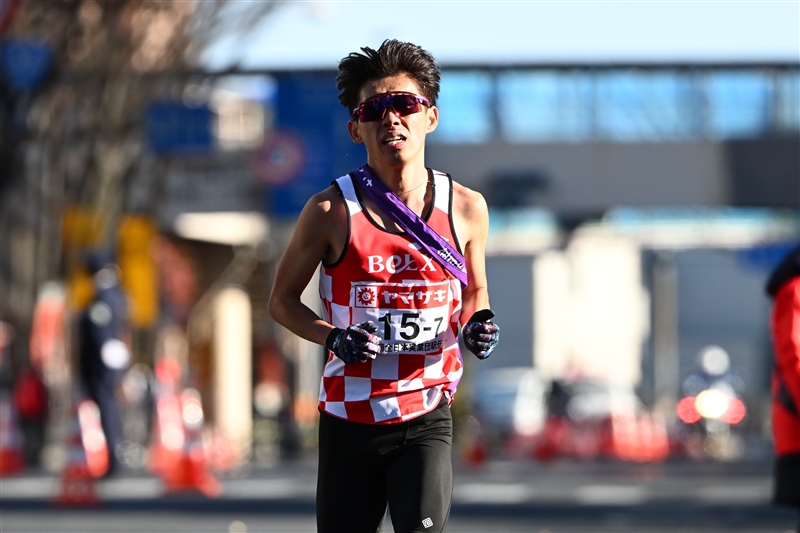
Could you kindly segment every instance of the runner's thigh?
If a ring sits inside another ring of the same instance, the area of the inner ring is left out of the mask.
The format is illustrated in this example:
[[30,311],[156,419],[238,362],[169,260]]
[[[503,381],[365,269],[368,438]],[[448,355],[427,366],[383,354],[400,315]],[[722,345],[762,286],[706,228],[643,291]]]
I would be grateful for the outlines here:
[[451,439],[449,435],[430,435],[424,439],[415,442],[406,448],[391,464],[388,471],[388,496],[391,519],[396,533],[437,533],[443,531],[449,514],[453,488],[453,478],[451,452]]
[[359,435],[348,430],[349,423],[340,421],[322,413],[320,418],[319,437],[319,459],[317,489],[317,525],[318,533],[376,533],[382,522],[386,507],[385,480],[379,461],[362,450]]

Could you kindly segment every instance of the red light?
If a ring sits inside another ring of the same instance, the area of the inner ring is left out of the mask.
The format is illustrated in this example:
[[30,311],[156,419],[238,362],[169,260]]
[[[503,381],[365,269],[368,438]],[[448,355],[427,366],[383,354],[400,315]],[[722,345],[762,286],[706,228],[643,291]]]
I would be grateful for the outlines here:
[[695,407],[695,397],[692,396],[681,399],[676,408],[677,415],[681,421],[687,424],[692,424],[699,421],[702,417]]
[[729,406],[726,412],[722,417],[722,420],[727,423],[732,425],[737,424],[745,418],[746,412],[746,408],[743,402],[737,398],[731,398],[729,401]]

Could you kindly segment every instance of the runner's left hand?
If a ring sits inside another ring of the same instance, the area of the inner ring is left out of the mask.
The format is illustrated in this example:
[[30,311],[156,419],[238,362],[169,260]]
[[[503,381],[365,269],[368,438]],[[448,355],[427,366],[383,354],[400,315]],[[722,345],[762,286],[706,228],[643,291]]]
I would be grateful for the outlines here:
[[474,313],[462,329],[462,336],[465,344],[468,350],[476,355],[480,359],[485,359],[489,357],[499,342],[500,329],[498,325],[492,322],[495,315],[490,309],[484,309]]

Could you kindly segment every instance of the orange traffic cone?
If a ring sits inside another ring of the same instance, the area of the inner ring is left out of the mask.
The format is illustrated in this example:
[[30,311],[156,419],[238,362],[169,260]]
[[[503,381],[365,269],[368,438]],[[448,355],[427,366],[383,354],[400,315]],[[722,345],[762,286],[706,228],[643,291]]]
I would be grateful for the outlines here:
[[186,389],[181,394],[181,410],[183,422],[184,436],[182,455],[178,461],[170,466],[163,476],[167,492],[172,493],[176,492],[197,491],[208,497],[216,497],[220,495],[222,490],[222,485],[210,472],[208,468],[208,459],[206,449],[202,439],[202,432],[204,417],[199,392],[194,389]]
[[648,462],[660,462],[667,459],[670,452],[670,447],[665,422],[662,416],[646,413],[648,428],[646,438],[647,447],[645,460]]
[[155,413],[152,430],[152,438],[149,449],[148,458],[148,470],[163,479],[173,470],[181,459],[185,439],[180,396],[178,392],[181,369],[179,363],[172,358],[162,357],[155,365],[154,370],[157,385],[155,391]]
[[615,414],[610,417],[610,428],[607,434],[607,440],[603,448],[604,452],[612,458],[625,461],[632,460],[636,455],[636,449],[638,437],[638,431],[636,419],[633,415],[627,415]]
[[539,461],[546,462],[553,460],[559,457],[570,456],[573,452],[574,448],[572,440],[571,429],[568,422],[564,418],[552,416],[547,419],[543,430],[538,441],[531,450],[532,455]]
[[636,417],[635,422],[635,434],[632,460],[639,462],[648,462],[650,457],[652,440],[652,426],[648,414],[641,414]]
[[174,392],[163,392],[157,396],[152,440],[148,456],[148,468],[152,473],[164,478],[177,464],[181,460],[185,439],[181,410],[181,401],[179,395]]
[[60,493],[56,502],[61,505],[94,505],[98,503],[94,485],[95,476],[92,472],[88,458],[90,454],[88,453],[85,445],[87,441],[96,447],[97,443],[91,441],[97,437],[90,432],[88,440],[82,427],[81,408],[84,404],[89,405],[83,409],[83,418],[91,417],[91,407],[98,408],[91,400],[83,400],[75,410],[71,432],[68,443],[69,448],[67,464],[62,472],[61,487]]
[[572,451],[575,458],[582,460],[589,460],[594,459],[599,455],[601,445],[599,436],[593,426],[577,425],[573,427],[572,436]]
[[81,435],[88,470],[93,477],[100,478],[108,472],[110,461],[109,455],[110,451],[102,428],[99,408],[95,402],[89,399],[85,399],[79,403],[77,410]]
[[218,472],[230,471],[234,466],[236,462],[235,455],[230,441],[223,431],[218,428],[210,434],[210,465],[212,470]]
[[464,455],[465,463],[469,466],[475,468],[483,465],[486,461],[489,455],[488,447],[484,439],[479,436],[466,448]]
[[472,468],[476,468],[482,466],[487,459],[489,454],[488,445],[484,429],[480,421],[474,417],[468,417],[462,436],[462,456],[464,464]]
[[23,438],[20,429],[16,410],[14,407],[11,396],[3,394],[0,398],[0,477],[15,473],[23,469],[25,465],[23,453]]

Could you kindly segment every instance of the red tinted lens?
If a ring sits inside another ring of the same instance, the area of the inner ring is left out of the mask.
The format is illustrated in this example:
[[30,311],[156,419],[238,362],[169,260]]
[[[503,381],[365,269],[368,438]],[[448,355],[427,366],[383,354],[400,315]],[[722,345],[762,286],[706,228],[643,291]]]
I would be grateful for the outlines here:
[[420,103],[416,95],[406,94],[397,94],[392,96],[392,101],[391,106],[399,115],[403,116],[419,112],[421,109]]
[[374,121],[382,119],[389,104],[390,104],[391,98],[387,94],[369,99],[362,103],[358,110],[359,121],[363,122]]
[[427,103],[428,100],[413,94],[407,94],[402,93],[396,94],[379,95],[365,101],[354,111],[354,115],[362,122],[381,120],[384,116],[387,109],[391,107],[398,115],[403,116],[419,112],[421,109],[421,103]]

